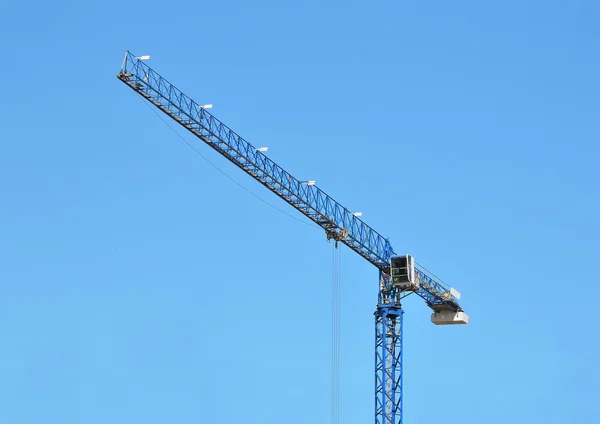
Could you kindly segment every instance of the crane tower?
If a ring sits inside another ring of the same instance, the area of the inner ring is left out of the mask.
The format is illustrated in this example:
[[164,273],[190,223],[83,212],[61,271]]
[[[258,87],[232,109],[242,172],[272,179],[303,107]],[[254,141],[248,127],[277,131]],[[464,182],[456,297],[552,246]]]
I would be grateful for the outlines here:
[[285,201],[313,222],[325,230],[327,239],[344,244],[376,267],[379,273],[377,305],[375,313],[375,424],[402,424],[403,401],[402,334],[403,313],[401,300],[407,296],[414,293],[421,297],[432,310],[431,321],[437,325],[467,324],[469,319],[459,304],[460,294],[415,262],[413,256],[396,254],[389,241],[323,191],[312,181],[298,180],[266,156],[261,148],[256,148],[207,111],[205,106],[201,106],[152,69],[143,61],[150,56],[137,57],[127,51],[117,78],[194,135]]

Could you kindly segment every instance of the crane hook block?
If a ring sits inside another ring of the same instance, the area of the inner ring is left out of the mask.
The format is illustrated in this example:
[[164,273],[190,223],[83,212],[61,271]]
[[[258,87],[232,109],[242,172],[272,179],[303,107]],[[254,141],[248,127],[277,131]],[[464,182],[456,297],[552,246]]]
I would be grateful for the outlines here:
[[409,255],[399,256],[390,258],[390,273],[393,286],[397,288],[401,291],[418,291],[419,287],[419,279],[416,278],[415,271],[414,261],[413,257]]

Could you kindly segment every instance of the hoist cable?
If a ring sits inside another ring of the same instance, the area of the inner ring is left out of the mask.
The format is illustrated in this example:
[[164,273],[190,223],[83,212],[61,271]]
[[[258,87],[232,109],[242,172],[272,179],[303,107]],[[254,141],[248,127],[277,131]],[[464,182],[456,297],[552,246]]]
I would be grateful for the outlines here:
[[172,126],[149,104],[141,98],[140,99],[148,108],[162,120],[164,124],[182,140],[197,154],[218,171],[238,186],[259,200],[272,208],[289,217],[311,227],[321,228],[313,224],[290,214],[270,203],[241,184],[211,161],[205,156],[191,143],[187,140]]
[[339,375],[340,371],[340,250],[335,242],[333,249],[332,282],[332,291],[331,300],[332,316],[331,314],[332,321],[331,325],[332,331],[332,350],[331,393],[331,424],[339,424],[339,405],[340,395],[339,391],[340,381]]

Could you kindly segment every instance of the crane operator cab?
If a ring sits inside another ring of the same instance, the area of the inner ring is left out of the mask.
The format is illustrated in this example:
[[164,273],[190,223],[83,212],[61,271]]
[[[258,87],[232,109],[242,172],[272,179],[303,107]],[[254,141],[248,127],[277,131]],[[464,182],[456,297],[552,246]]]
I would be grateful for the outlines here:
[[419,288],[419,280],[416,276],[415,271],[414,261],[413,257],[409,255],[393,257],[391,257],[390,266],[392,285],[402,291],[417,291]]

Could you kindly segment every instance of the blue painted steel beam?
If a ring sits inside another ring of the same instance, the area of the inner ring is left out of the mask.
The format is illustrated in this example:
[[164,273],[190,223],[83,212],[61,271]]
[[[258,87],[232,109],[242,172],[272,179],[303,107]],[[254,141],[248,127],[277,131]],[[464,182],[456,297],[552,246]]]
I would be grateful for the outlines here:
[[[389,274],[389,260],[395,253],[388,239],[384,237],[318,187],[297,179],[236,133],[201,106],[132,54],[127,51],[118,78],[156,107],[247,173],[312,221],[325,230],[329,237],[340,241],[378,268],[383,274]],[[423,270],[418,270],[419,277],[426,282],[416,293],[425,300],[430,307],[441,305],[454,310],[461,310],[455,298],[445,298],[441,296],[449,290],[442,283]]]
[[375,424],[402,424],[403,401],[402,380],[403,373],[402,364],[402,333],[403,311],[398,304],[379,304],[375,314],[375,409]]

